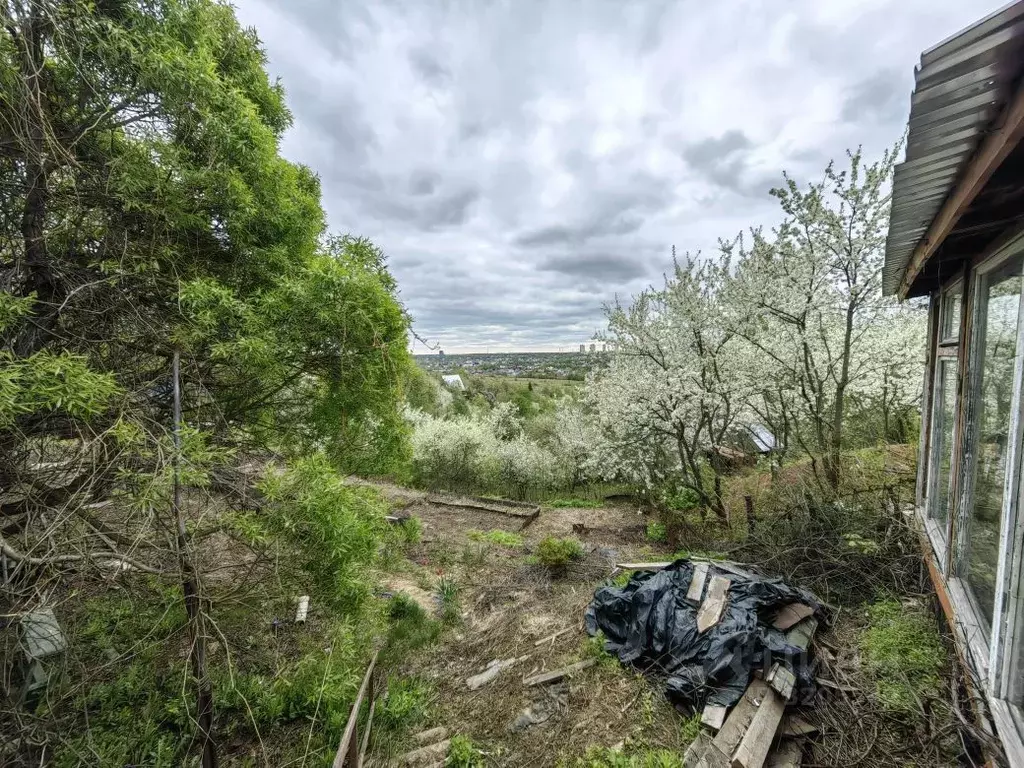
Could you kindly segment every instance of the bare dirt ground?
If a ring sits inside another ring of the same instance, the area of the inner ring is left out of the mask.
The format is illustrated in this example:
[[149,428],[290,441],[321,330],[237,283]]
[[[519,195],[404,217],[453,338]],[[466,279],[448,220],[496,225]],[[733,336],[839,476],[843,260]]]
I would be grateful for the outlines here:
[[[436,503],[437,497],[393,486],[379,486],[401,513],[418,516],[423,523],[422,542],[407,553],[414,566],[406,580],[418,593],[428,580],[446,577],[458,584],[462,624],[447,632],[438,645],[420,654],[399,673],[429,679],[437,693],[431,720],[425,727],[445,726],[451,734],[465,734],[484,750],[488,765],[513,766],[571,765],[591,747],[640,746],[678,750],[680,755],[688,742],[681,730],[685,718],[670,707],[657,684],[607,658],[560,685],[528,687],[522,681],[530,676],[560,668],[589,656],[582,617],[596,587],[608,579],[616,562],[665,559],[669,550],[647,542],[644,533],[646,519],[629,505],[592,509],[547,509],[524,529],[529,509],[510,508],[508,514]],[[548,536],[577,538],[584,546],[585,556],[558,575],[528,561],[537,543]],[[465,679],[484,670],[492,660],[521,659],[486,686],[470,692]],[[472,532],[493,530],[521,533],[522,549],[472,540]]]
[[[666,750],[681,756],[695,732],[690,713],[676,712],[663,695],[661,681],[625,668],[609,656],[557,686],[525,686],[525,678],[597,656],[583,627],[584,612],[596,588],[608,581],[617,562],[666,561],[674,550],[645,538],[647,519],[635,505],[624,503],[593,509],[544,509],[531,522],[529,509],[508,506],[506,513],[471,506],[473,499],[435,495],[385,484],[375,484],[391,501],[395,514],[416,516],[423,522],[421,543],[409,547],[399,573],[388,582],[393,590],[406,589],[416,601],[427,604],[441,578],[458,586],[461,621],[445,632],[439,643],[420,652],[391,674],[428,680],[436,694],[424,729],[442,725],[449,733],[466,735],[483,751],[487,766],[560,766],[578,768],[611,764],[584,760],[591,748],[617,748],[639,759],[621,765],[677,765],[650,760],[649,750]],[[841,610],[835,627],[822,626],[817,636],[824,645],[823,674],[842,683],[837,689],[822,689],[817,704],[798,713],[821,731],[803,741],[806,765],[954,765],[929,753],[924,763],[906,753],[908,745],[899,743],[899,730],[892,732],[864,692],[870,687],[855,655],[858,617]],[[577,538],[584,546],[585,556],[558,575],[530,561],[537,544],[546,536]],[[472,692],[465,680],[485,670],[492,661],[518,660],[490,683]],[[479,533],[496,530],[520,534],[521,548],[482,541]],[[485,507],[500,507],[500,502],[489,501]]]

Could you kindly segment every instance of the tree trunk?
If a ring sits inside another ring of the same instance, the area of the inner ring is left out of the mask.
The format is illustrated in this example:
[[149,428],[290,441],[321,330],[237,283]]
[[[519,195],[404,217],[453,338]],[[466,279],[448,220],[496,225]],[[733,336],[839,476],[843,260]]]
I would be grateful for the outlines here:
[[855,306],[852,301],[847,307],[840,377],[836,386],[828,451],[824,459],[826,480],[833,491],[837,490],[841,479],[841,455],[843,440],[843,420],[845,405],[845,395],[849,380],[849,375]]

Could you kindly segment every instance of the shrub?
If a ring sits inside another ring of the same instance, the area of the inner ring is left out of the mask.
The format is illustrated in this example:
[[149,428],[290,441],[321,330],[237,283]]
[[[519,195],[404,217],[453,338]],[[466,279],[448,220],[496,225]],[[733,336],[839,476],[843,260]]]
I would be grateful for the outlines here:
[[470,738],[464,735],[459,734],[452,737],[445,763],[446,768],[483,768],[486,764],[479,748],[474,744]]
[[647,539],[653,542],[663,542],[667,541],[667,532],[666,527],[663,523],[656,521],[652,521],[647,524],[646,531]]
[[437,589],[441,602],[441,615],[444,622],[450,624],[458,622],[461,618],[459,600],[459,587],[453,580],[447,577],[442,577],[437,584]]
[[415,544],[420,542],[422,534],[422,521],[417,516],[411,516],[404,519],[396,526],[396,530],[402,540],[408,544]]
[[461,489],[474,487],[481,482],[483,453],[484,446],[494,441],[486,426],[470,418],[447,420],[421,415],[414,424],[412,439],[412,451],[413,475],[417,482],[428,487]]
[[583,548],[577,540],[570,538],[561,539],[552,537],[547,537],[538,544],[536,552],[536,557],[539,563],[553,569],[564,568],[572,561],[580,559],[584,556]]
[[406,732],[424,720],[433,697],[433,690],[428,682],[414,677],[404,677],[389,681],[386,694],[380,702],[376,710],[375,727],[394,734]]
[[934,621],[920,605],[901,603],[895,600],[884,600],[870,605],[868,609],[869,626],[863,632],[860,643],[867,669],[874,681],[876,697],[885,709],[895,713],[912,714],[920,712],[921,702],[938,696],[940,691],[940,674],[944,666],[946,655]]

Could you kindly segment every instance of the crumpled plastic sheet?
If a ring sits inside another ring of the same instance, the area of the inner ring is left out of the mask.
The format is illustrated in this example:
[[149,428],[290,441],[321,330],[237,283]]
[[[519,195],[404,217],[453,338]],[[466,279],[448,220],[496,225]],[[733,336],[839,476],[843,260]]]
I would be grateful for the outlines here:
[[694,572],[694,562],[682,558],[659,572],[636,572],[624,587],[606,586],[598,589],[585,614],[586,631],[592,636],[604,633],[606,649],[623,663],[666,675],[666,695],[678,708],[699,708],[706,704],[730,706],[740,699],[757,668],[767,672],[775,661],[795,672],[798,698],[806,700],[814,693],[815,683],[808,653],[788,643],[784,632],[771,627],[778,609],[790,603],[806,603],[820,618],[821,604],[812,593],[728,563],[709,563],[702,600],[715,574],[731,580],[720,622],[703,633],[697,632],[697,615],[701,605],[685,598]]

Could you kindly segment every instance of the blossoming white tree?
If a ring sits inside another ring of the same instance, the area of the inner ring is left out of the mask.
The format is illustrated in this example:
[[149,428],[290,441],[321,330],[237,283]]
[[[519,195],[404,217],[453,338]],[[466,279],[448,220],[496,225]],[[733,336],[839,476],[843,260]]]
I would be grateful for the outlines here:
[[729,276],[728,261],[712,262],[689,257],[674,263],[674,269],[662,289],[642,292],[627,308],[618,303],[608,309],[609,337],[617,351],[608,371],[593,385],[601,423],[610,438],[617,473],[649,486],[671,478],[697,493],[702,505],[725,516],[716,466],[705,461],[708,452],[718,446],[732,426],[744,398],[744,381],[733,366],[732,348],[739,340],[723,321],[724,314],[720,305],[722,289]]

